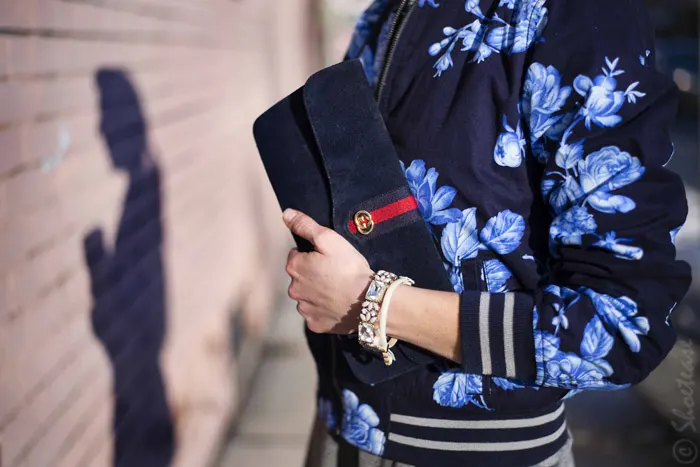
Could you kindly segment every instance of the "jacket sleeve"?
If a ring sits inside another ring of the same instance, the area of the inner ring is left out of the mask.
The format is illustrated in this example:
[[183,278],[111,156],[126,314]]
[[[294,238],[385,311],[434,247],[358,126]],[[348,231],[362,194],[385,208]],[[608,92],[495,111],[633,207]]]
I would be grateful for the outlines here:
[[528,163],[541,166],[541,197],[549,213],[549,257],[538,259],[545,269],[540,286],[532,293],[518,292],[494,294],[466,291],[461,294],[460,325],[463,370],[467,372],[514,379],[530,385],[577,389],[612,389],[640,382],[664,359],[676,340],[668,316],[690,285],[690,266],[675,259],[674,237],[687,216],[687,203],[681,178],[664,167],[674,151],[667,132],[676,111],[676,86],[655,69],[650,21],[638,0],[605,1],[601,0],[573,1],[548,2],[545,16],[529,26],[541,33],[527,53],[519,109],[528,140]]

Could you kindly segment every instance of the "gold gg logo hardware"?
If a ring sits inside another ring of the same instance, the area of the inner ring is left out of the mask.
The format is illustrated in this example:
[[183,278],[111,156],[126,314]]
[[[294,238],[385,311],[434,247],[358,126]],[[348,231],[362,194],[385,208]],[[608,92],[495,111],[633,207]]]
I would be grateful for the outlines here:
[[370,213],[366,211],[362,210],[356,213],[354,217],[354,221],[356,226],[359,233],[366,235],[370,233],[374,228],[374,222]]

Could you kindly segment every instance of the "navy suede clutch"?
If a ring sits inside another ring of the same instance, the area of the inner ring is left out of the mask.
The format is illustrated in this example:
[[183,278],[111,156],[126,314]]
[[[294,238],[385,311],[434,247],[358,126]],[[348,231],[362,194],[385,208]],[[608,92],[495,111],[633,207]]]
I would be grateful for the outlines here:
[[[438,251],[409,187],[395,150],[360,62],[353,59],[322,70],[311,76],[304,86],[273,106],[258,118],[254,125],[254,135],[264,166],[282,209],[290,207],[310,215],[319,223],[335,230],[355,246],[366,257],[373,270],[383,269],[413,278],[417,286],[437,290],[453,291]],[[362,349],[354,336],[337,336],[317,335],[306,331],[312,350],[323,348],[323,340],[336,339],[355,377],[366,384],[377,384],[437,360],[434,354],[400,341],[394,349],[398,360],[387,368],[381,357]],[[310,251],[312,246],[297,236],[296,241],[300,251]]]

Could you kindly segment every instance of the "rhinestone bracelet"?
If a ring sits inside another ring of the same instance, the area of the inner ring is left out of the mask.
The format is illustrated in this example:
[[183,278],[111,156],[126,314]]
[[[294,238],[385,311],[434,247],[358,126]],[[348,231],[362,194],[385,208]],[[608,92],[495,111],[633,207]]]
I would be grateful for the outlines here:
[[392,339],[388,341],[385,332],[385,325],[380,327],[380,310],[385,297],[386,292],[390,285],[400,279],[402,284],[412,285],[413,281],[404,277],[400,277],[395,274],[385,271],[378,271],[374,276],[370,284],[364,299],[358,327],[358,341],[362,347],[375,352],[382,353],[386,365],[390,365],[394,360],[393,355],[389,348],[395,344],[396,340]]

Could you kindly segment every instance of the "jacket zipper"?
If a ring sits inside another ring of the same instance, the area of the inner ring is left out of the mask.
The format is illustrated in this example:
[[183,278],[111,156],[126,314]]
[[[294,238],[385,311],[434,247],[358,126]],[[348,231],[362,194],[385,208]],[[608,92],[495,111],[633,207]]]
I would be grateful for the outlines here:
[[375,97],[378,102],[380,101],[383,89],[386,83],[387,76],[395,50],[397,44],[403,31],[405,25],[416,4],[416,0],[402,0],[398,8],[395,16],[393,20],[389,35],[389,42],[387,47],[387,51],[383,65],[380,73]]

